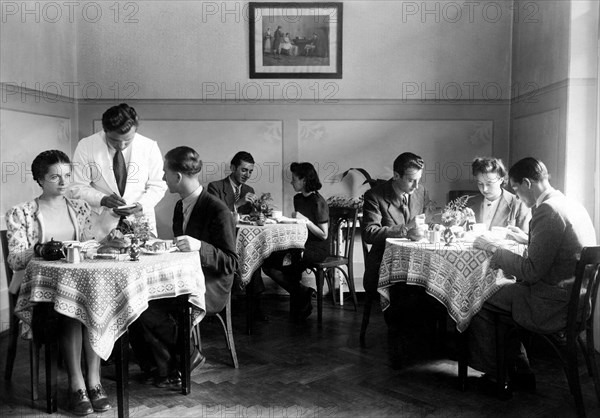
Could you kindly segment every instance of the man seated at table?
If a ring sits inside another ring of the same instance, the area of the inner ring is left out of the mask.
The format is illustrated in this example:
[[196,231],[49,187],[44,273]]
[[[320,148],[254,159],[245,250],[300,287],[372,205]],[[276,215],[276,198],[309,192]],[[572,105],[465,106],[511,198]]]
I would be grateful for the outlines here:
[[[197,152],[190,147],[182,146],[171,150],[165,155],[164,178],[171,193],[178,193],[181,198],[176,204],[173,219],[173,230],[178,250],[186,252],[198,250],[206,287],[205,301],[207,315],[221,312],[226,305],[231,289],[234,273],[238,268],[238,257],[236,253],[234,227],[230,212],[224,203],[204,190],[198,177],[203,164]],[[136,354],[140,359],[142,369],[149,374],[152,361],[157,365],[154,382],[157,387],[167,387],[180,382],[176,359],[177,328],[176,324],[177,306],[174,299],[161,299],[149,302],[149,306],[136,322],[138,326],[136,336],[143,339],[151,348],[152,359],[147,357],[148,350],[137,350]],[[192,370],[204,362],[204,356],[194,347],[191,357]]]
[[[248,214],[252,212],[252,203],[257,199],[254,189],[250,186],[246,184],[252,175],[255,162],[251,154],[245,151],[238,151],[232,159],[230,166],[231,174],[224,179],[208,183],[207,192],[217,197],[226,204],[230,211],[242,214]],[[260,307],[260,295],[265,289],[264,283],[259,269],[252,277],[251,281],[248,283],[246,291],[253,296],[253,316],[257,319],[263,321],[268,321],[268,316],[263,313]]]
[[[517,196],[533,213],[530,230],[527,256],[522,256],[503,248],[489,237],[484,235],[476,239],[474,246],[494,253],[491,262],[505,273],[516,277],[516,283],[506,285],[486,301],[481,312],[473,318],[469,330],[470,366],[493,376],[496,370],[496,344],[494,320],[494,311],[509,314],[517,324],[531,331],[549,333],[565,329],[571,287],[576,265],[583,247],[596,245],[594,228],[588,213],[582,205],[568,198],[550,185],[548,172],[542,161],[529,157],[517,162],[509,171],[510,183]],[[506,345],[511,348],[508,362],[512,367],[508,370],[513,389],[535,391],[535,378],[531,371],[524,347],[517,341],[507,341]]]
[[495,226],[502,227],[508,227],[510,236],[522,243],[527,243],[527,235],[531,213],[528,207],[513,194],[502,188],[506,181],[506,170],[501,159],[483,157],[485,158],[475,158],[472,163],[472,173],[475,178],[480,194],[476,196],[469,198],[467,206],[472,209],[477,223],[485,223],[487,231]]
[[[420,183],[424,167],[424,161],[420,156],[407,152],[398,156],[394,162],[392,179],[366,192],[364,196],[362,238],[366,242],[372,245],[366,259],[363,283],[368,298],[375,302],[378,298],[377,288],[379,276],[379,270],[387,238],[415,238],[422,235],[415,220],[418,215],[423,215],[429,201],[426,189]],[[389,330],[391,360],[394,365],[399,365],[403,357],[406,357],[405,342],[406,331],[415,327],[415,310],[427,298],[423,288],[401,284],[396,284],[390,288],[390,307],[383,313]]]
[[231,174],[222,180],[214,181],[208,184],[207,191],[224,202],[231,212],[236,212],[240,214],[249,214],[252,210],[252,204],[256,198],[253,188],[246,184],[252,175],[254,168],[255,161],[250,153],[244,151],[240,151],[232,158],[230,166]]

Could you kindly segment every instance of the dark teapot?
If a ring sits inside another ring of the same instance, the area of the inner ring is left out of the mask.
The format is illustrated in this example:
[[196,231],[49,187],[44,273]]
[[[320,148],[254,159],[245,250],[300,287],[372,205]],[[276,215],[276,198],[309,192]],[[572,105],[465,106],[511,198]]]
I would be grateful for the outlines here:
[[54,241],[52,237],[51,240],[43,244],[39,243],[35,244],[34,249],[35,254],[43,258],[48,261],[52,261],[57,260],[64,258],[64,254],[62,249],[64,245],[59,241]]

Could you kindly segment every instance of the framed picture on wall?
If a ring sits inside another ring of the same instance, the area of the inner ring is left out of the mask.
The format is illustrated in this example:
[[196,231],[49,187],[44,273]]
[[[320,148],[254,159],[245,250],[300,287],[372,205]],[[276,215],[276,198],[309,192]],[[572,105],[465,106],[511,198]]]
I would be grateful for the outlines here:
[[249,2],[249,14],[250,78],[342,78],[342,3],[261,3]]

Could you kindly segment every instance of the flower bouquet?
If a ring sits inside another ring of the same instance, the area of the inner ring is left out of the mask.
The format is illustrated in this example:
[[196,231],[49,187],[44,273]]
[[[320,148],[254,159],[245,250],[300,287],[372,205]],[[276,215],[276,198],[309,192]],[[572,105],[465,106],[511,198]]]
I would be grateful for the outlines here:
[[250,220],[257,222],[258,225],[264,224],[265,219],[272,216],[273,208],[271,203],[273,199],[270,193],[262,193],[259,197],[252,202],[252,211],[250,215]]
[[443,235],[445,241],[448,244],[453,241],[455,237],[460,237],[463,235],[467,225],[475,222],[475,216],[473,211],[466,206],[470,196],[464,195],[448,203],[444,208],[441,215],[441,219],[442,223],[445,228]]
[[132,235],[142,246],[151,238],[155,238],[151,231],[149,220],[147,216],[140,216],[130,215],[123,220],[118,228],[119,231],[124,235]]

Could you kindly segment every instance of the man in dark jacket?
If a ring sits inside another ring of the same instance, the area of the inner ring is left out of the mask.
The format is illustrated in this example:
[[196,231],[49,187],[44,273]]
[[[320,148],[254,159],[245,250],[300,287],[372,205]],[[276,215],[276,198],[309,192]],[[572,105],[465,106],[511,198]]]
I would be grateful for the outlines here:
[[[165,155],[164,178],[171,193],[178,193],[182,199],[176,203],[173,219],[173,230],[178,249],[183,252],[198,251],[206,286],[206,313],[218,313],[225,307],[230,293],[234,275],[238,268],[238,258],[235,247],[235,232],[231,214],[225,204],[202,188],[198,176],[203,165],[198,154],[192,148],[181,146],[170,151]],[[178,381],[175,358],[177,338],[177,305],[174,299],[160,299],[150,302],[148,308],[137,321],[138,326],[135,334],[138,339],[141,335],[150,348],[157,368],[154,378],[155,386],[167,388]],[[192,369],[203,363],[204,358],[198,350],[194,349],[191,358]],[[140,359],[142,368],[147,372],[148,361]],[[143,358],[148,356],[136,349],[136,354]]]

